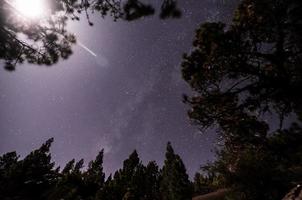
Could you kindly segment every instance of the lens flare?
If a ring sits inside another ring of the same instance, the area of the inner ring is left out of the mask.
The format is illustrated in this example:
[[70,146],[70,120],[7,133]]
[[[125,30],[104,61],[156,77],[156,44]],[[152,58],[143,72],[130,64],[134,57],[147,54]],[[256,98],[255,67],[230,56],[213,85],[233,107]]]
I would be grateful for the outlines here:
[[45,11],[46,11],[45,7],[45,3],[44,0],[16,0],[12,2],[16,10],[22,15],[31,19],[35,19],[39,18],[43,16]]

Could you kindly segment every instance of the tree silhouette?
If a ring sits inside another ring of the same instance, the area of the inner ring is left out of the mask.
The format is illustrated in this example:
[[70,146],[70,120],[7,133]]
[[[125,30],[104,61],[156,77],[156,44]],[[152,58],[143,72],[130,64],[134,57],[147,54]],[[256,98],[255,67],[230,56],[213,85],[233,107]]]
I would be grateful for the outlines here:
[[[234,190],[230,195],[230,199],[281,199],[289,189],[302,180],[300,167],[302,164],[296,155],[301,153],[301,149],[297,148],[296,143],[301,141],[301,135],[300,128],[296,125],[287,130],[282,127],[284,118],[295,113],[301,122],[301,96],[299,92],[302,88],[302,42],[301,25],[302,19],[299,14],[302,7],[302,2],[295,0],[242,0],[239,5],[234,15],[233,21],[229,26],[220,22],[212,23],[204,23],[197,29],[192,51],[184,56],[182,66],[182,76],[190,85],[193,90],[193,95],[189,96],[184,95],[184,100],[191,108],[188,113],[190,118],[203,130],[209,127],[217,127],[222,140],[217,156],[217,160],[212,164],[207,165],[203,168],[215,177],[220,187],[230,187]],[[263,118],[269,114],[276,115],[278,119],[269,125]],[[275,131],[269,126],[279,124],[279,130]],[[290,162],[286,157],[292,158]]]
[[220,150],[216,157],[218,157],[216,161],[203,167],[206,172],[213,174],[220,188],[228,188],[232,190],[229,194],[231,199],[249,200],[268,199],[282,199],[289,190],[299,184],[301,184],[302,178],[302,162],[300,156],[302,152],[301,146],[299,145],[302,141],[302,134],[301,129],[296,123],[291,128],[274,133],[267,141],[265,144],[256,146],[254,145],[247,145],[235,154],[226,147]]
[[142,199],[145,194],[145,168],[139,159],[138,154],[135,149],[123,163],[123,168],[115,172],[114,176],[105,182],[104,186],[101,190],[98,195],[98,199],[109,199],[107,200],[116,199],[132,199],[130,198],[138,199]]
[[162,171],[162,176],[160,185],[161,199],[164,200],[187,200],[191,199],[192,194],[191,193],[191,184],[188,178],[185,167],[179,155],[175,154],[170,142],[167,145],[165,158],[164,165]]
[[54,139],[49,139],[38,149],[33,151],[27,156],[22,160],[19,161],[17,156],[15,152],[6,154],[0,158],[1,166],[1,183],[0,195],[1,199],[11,199],[36,200],[45,198],[47,193],[55,184],[58,171],[54,169],[54,163],[51,162],[51,156],[49,152],[50,146]]
[[145,178],[145,195],[144,199],[147,200],[160,200],[160,193],[159,189],[160,185],[160,176],[159,168],[156,163],[155,161],[152,161],[148,163],[146,167]]
[[[33,20],[28,18],[20,13],[9,0],[0,0],[0,60],[5,61],[5,70],[13,71],[18,63],[26,62],[41,65],[51,65],[56,63],[61,59],[67,59],[72,53],[72,45],[76,43],[76,39],[74,35],[68,32],[66,28],[66,24],[68,20],[79,20],[80,13],[84,13],[89,24],[93,26],[93,22],[89,19],[91,14],[96,13],[102,17],[110,15],[114,20],[121,19],[130,21],[154,14],[155,11],[152,5],[145,4],[137,0],[128,0],[124,1],[120,0],[68,0],[45,0],[49,10],[48,14],[42,18]],[[164,18],[171,17],[177,17],[181,14],[176,5],[176,0],[163,0],[163,4],[161,14],[165,16]]]
[[[145,167],[142,163],[135,149],[124,162],[122,168],[116,171],[113,176],[109,175],[106,181],[103,170],[103,162],[104,150],[100,151],[94,160],[90,161],[85,169],[83,159],[77,161],[73,159],[66,163],[61,171],[59,167],[55,168],[55,163],[51,161],[50,149],[53,139],[51,138],[44,143],[41,147],[33,151],[22,159],[18,156],[16,152],[11,152],[0,156],[0,199],[7,200],[74,200],[115,200],[119,199],[132,200],[154,200],[167,199],[180,200],[191,199],[191,184],[188,178],[185,167],[179,155],[175,154],[170,142],[167,146],[166,159],[162,169],[159,168],[155,161],[150,161]],[[295,159],[299,156],[298,152],[294,158]],[[296,145],[297,149],[301,148]]]
[[15,187],[14,180],[12,180],[12,177],[16,175],[15,174],[14,169],[16,169],[18,158],[19,160],[19,156],[15,153],[17,152],[10,152],[5,154],[0,157],[0,186],[1,184],[0,191],[0,199],[5,199],[13,194]]
[[182,66],[183,77],[190,85],[195,92],[193,97],[184,96],[184,100],[193,108],[189,112],[189,117],[203,128],[217,125],[224,132],[242,132],[233,129],[240,127],[244,130],[250,130],[251,140],[254,134],[262,138],[268,131],[267,124],[257,116],[272,112],[278,114],[281,126],[284,118],[292,112],[301,113],[301,96],[297,93],[302,89],[301,52],[301,24],[302,20],[298,12],[301,8],[301,1],[293,0],[288,1],[282,0],[273,1],[269,0],[244,0],[240,4],[235,14],[233,22],[229,27],[222,23],[205,23],[197,30],[193,45],[194,49],[189,55],[185,54]]
[[94,199],[95,196],[98,190],[103,187],[105,180],[105,175],[103,171],[103,160],[104,150],[102,149],[97,156],[95,160],[90,162],[87,170],[84,175],[85,191],[86,195],[85,193],[86,198],[90,199]]
[[144,185],[145,177],[145,168],[139,159],[137,151],[135,150],[130,154],[129,158],[124,161],[123,163],[123,167],[120,173],[121,179],[120,183],[122,183],[122,189],[121,191],[124,198],[127,192],[130,197],[129,198],[132,196],[136,199],[139,199],[143,197],[145,189],[145,183]]

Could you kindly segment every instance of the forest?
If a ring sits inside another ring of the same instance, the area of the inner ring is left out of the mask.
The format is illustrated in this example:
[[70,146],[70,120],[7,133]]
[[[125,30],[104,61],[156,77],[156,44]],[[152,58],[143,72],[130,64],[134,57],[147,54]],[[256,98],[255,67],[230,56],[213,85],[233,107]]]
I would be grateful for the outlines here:
[[160,169],[155,161],[151,161],[145,166],[140,159],[135,149],[128,158],[124,160],[122,169],[117,170],[114,174],[106,177],[103,171],[103,157],[105,151],[101,150],[94,160],[90,161],[87,167],[84,167],[84,163],[83,159],[78,161],[72,160],[67,163],[64,168],[57,167],[51,159],[50,149],[53,139],[51,138],[44,143],[41,147],[33,151],[21,160],[15,151],[5,154],[0,157],[0,169],[1,179],[0,198],[4,200],[14,199],[19,200],[47,199],[86,200],[92,200],[103,199],[109,200],[124,199],[122,200],[139,199],[153,200],[160,199],[191,199],[191,195],[193,190],[193,186],[189,179],[184,165],[179,155],[175,153],[170,143],[167,144],[164,166]]
[[[188,200],[195,196],[204,195],[221,190],[226,192],[218,199],[235,200],[297,200],[302,198],[302,129],[301,125],[302,115],[302,19],[300,14],[302,7],[302,0],[240,0],[230,24],[222,22],[206,22],[197,27],[191,50],[183,55],[180,68],[183,80],[189,85],[191,92],[183,95],[182,100],[189,107],[188,116],[193,125],[202,132],[214,130],[218,137],[215,152],[215,160],[202,165],[192,181],[190,180],[181,157],[174,151],[170,142],[167,143],[164,163],[161,168],[154,160],[144,165],[135,150],[123,163],[123,167],[112,174],[104,174],[103,167],[104,150],[100,150],[99,154],[86,167],[83,160],[71,160],[62,168],[58,167],[51,158],[50,149],[53,139],[49,139],[22,159],[15,151],[4,154],[0,157],[0,199],[7,200],[122,200]],[[79,13],[87,13],[85,18],[91,26],[90,15],[112,16],[114,20],[134,21],[156,14],[163,20],[170,18],[181,18],[181,7],[173,0],[164,0],[159,12],[150,4],[143,3],[137,0],[120,1],[116,0],[83,1],[56,0],[54,4],[52,14],[65,11],[65,15],[61,15],[40,25],[23,25],[9,17],[4,2],[0,7],[0,60],[5,62],[4,68],[9,71],[18,70],[18,65],[26,62],[38,65],[52,65],[72,55],[72,47],[76,42],[76,37],[65,29],[66,20],[79,20]],[[18,32],[27,35],[29,39],[22,42],[18,36]]]

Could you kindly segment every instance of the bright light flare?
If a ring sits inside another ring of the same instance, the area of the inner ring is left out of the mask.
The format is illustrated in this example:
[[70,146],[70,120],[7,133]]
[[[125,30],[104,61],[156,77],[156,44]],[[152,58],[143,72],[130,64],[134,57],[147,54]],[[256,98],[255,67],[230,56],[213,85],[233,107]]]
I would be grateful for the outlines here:
[[44,13],[45,15],[46,9],[45,0],[14,0],[13,3],[13,4],[15,8],[19,13],[25,17],[32,19],[35,19],[43,17]]

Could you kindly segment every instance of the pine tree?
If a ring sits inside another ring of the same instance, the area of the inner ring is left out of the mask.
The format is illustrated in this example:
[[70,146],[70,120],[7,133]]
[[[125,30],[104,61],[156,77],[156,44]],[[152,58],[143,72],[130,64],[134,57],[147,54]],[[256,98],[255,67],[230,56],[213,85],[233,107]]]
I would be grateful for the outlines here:
[[152,161],[148,163],[146,167],[145,178],[145,191],[144,200],[159,200],[160,198],[159,186],[160,178],[160,174],[158,166],[155,161]]
[[84,187],[83,174],[81,171],[82,168],[84,163],[83,159],[82,159],[77,162],[76,163],[74,158],[72,160],[68,162],[62,171],[62,172],[58,181],[57,182],[55,187],[48,196],[48,200],[56,199],[75,200],[79,200],[83,198],[84,194]]
[[115,172],[115,173],[112,179],[108,179],[105,183],[103,188],[98,192],[97,198],[101,200],[105,199],[106,200],[111,200],[127,198],[131,198],[140,199],[144,197],[145,191],[145,168],[141,162],[139,158],[136,150],[135,149],[123,163],[123,168]]
[[85,194],[86,198],[91,199],[93,199],[97,192],[99,190],[103,187],[105,179],[105,175],[103,171],[103,162],[104,150],[102,149],[94,160],[89,163],[87,171],[83,174],[84,181],[85,183]]
[[114,200],[119,199],[118,196],[119,196],[118,194],[117,187],[115,187],[115,183],[114,178],[113,180],[111,173],[110,175],[105,182],[102,188],[97,192],[96,196],[96,200]]
[[14,176],[15,176],[15,171],[19,157],[16,152],[10,152],[0,156],[0,199],[4,199],[8,196],[11,196],[15,191],[15,187],[14,179],[11,178]]
[[193,50],[188,54],[184,55],[182,66],[182,76],[196,93],[191,97],[185,96],[184,101],[190,105],[189,117],[204,129],[212,126],[218,127],[224,138],[226,143],[231,143],[236,140],[242,143],[248,143],[258,145],[265,140],[269,130],[269,125],[261,116],[272,113],[279,118],[273,124],[279,124],[281,129],[285,117],[295,112],[299,116],[302,112],[301,103],[302,99],[298,92],[302,90],[301,52],[302,48],[301,19],[299,11],[302,7],[302,1],[296,0],[242,0],[236,11],[231,25],[227,25],[220,22],[202,24],[196,31],[196,35],[193,44]]
[[131,197],[132,195],[137,199],[141,198],[144,194],[145,188],[144,189],[145,184],[144,183],[145,179],[144,175],[145,171],[145,168],[141,162],[138,156],[138,154],[136,150],[135,150],[130,154],[129,158],[125,160],[123,164],[123,168],[121,171],[122,183],[124,183],[124,185],[122,190],[123,196],[127,191],[131,190]]
[[[236,185],[237,194],[244,194],[241,199],[282,199],[281,193],[289,187],[290,183],[294,179],[292,175],[283,175],[292,173],[287,165],[293,161],[288,162],[281,154],[287,152],[279,146],[278,142],[274,144],[277,151],[272,151],[271,140],[279,139],[280,132],[284,132],[282,129],[283,122],[286,117],[295,113],[301,122],[302,117],[301,96],[298,91],[302,91],[301,51],[302,47],[301,26],[302,19],[299,11],[302,7],[302,1],[296,0],[241,0],[235,13],[232,24],[227,25],[220,22],[203,24],[197,29],[192,50],[189,55],[184,55],[182,66],[182,76],[190,85],[194,91],[194,96],[184,96],[184,101],[190,105],[189,117],[203,129],[213,126],[218,127],[218,131],[223,141],[224,146],[217,155],[218,161],[209,169],[221,175],[229,186]],[[296,141],[283,145],[293,153],[287,155],[291,157],[300,151],[295,145]],[[270,114],[276,116],[273,122],[269,123],[263,119]],[[270,125],[279,125],[279,131],[270,133]],[[294,130],[285,131],[289,133]]]
[[161,196],[162,200],[187,200],[191,199],[192,194],[191,185],[190,181],[189,181],[185,166],[182,161],[179,155],[175,154],[170,142],[168,142],[166,150],[166,156],[165,154],[166,159],[165,159],[163,168],[162,169],[162,179],[160,184],[160,188]]
[[54,164],[51,160],[50,147],[53,141],[53,137],[44,143],[40,148],[33,151],[22,160],[16,162],[16,157],[15,153],[12,157],[14,162],[9,172],[9,176],[10,182],[6,183],[10,189],[6,192],[6,198],[10,199],[15,199],[34,200],[43,199],[50,189],[54,187],[57,177],[58,172],[54,168]]

